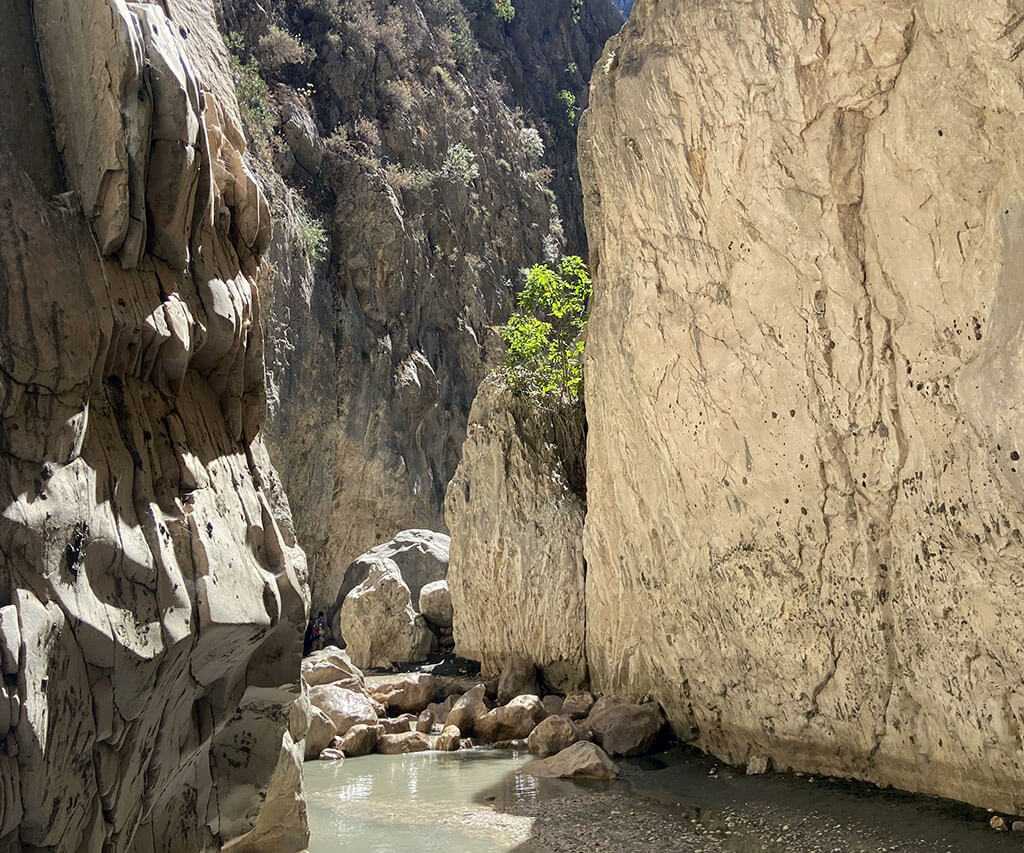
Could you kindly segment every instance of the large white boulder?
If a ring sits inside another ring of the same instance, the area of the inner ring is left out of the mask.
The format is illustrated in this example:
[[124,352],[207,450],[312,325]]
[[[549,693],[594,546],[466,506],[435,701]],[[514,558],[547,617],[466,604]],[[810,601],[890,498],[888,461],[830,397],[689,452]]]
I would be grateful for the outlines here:
[[395,663],[424,661],[438,643],[423,617],[412,609],[410,591],[393,560],[382,558],[373,561],[369,567],[368,577],[348,594],[341,609],[340,627],[351,661],[361,668],[383,668]]

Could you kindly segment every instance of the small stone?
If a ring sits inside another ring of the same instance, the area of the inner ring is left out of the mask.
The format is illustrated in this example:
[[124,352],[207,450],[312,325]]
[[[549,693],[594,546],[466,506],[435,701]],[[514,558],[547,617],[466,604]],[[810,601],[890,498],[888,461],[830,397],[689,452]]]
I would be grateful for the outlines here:
[[767,772],[769,765],[769,760],[766,756],[760,755],[754,755],[747,761],[746,771],[747,775],[760,775]]
[[435,749],[439,751],[455,751],[460,748],[461,734],[457,726],[445,726],[435,743]]
[[1006,819],[1000,815],[993,815],[990,819],[989,824],[992,829],[998,831],[1003,832],[1008,831],[1009,828]]
[[415,723],[415,731],[430,734],[436,721],[433,713],[427,709],[420,713]]

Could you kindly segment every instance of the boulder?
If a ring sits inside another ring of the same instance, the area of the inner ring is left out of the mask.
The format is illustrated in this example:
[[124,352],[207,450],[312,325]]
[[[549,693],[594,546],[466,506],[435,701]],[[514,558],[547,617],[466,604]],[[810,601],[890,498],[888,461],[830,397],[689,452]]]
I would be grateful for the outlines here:
[[567,694],[563,702],[562,709],[562,713],[572,719],[583,719],[589,714],[595,703],[595,697],[590,692],[584,691],[578,691]]
[[488,742],[526,738],[546,715],[540,700],[536,695],[522,695],[514,698],[506,705],[497,707],[476,720],[474,724],[474,731],[476,735]]
[[318,707],[313,706],[310,720],[310,724],[306,734],[304,746],[304,756],[307,761],[317,758],[323,749],[328,747],[337,734],[337,728],[329,716]]
[[387,734],[380,737],[377,744],[377,752],[387,755],[398,754],[404,754],[430,750],[430,740],[428,736],[419,732],[408,732],[400,734]]
[[485,699],[485,684],[478,684],[456,701],[445,721],[447,725],[457,726],[463,735],[467,735],[473,732],[476,722],[489,712]]
[[563,713],[563,706],[564,702],[563,697],[553,694],[547,694],[542,699],[542,704],[545,710],[548,715],[559,715]]
[[587,739],[585,731],[566,716],[550,716],[537,724],[527,739],[528,747],[530,752],[543,758],[553,755],[565,749],[578,741]]
[[440,685],[439,691],[441,696],[446,698],[453,695],[457,698],[469,691],[482,680],[479,678],[459,677],[443,677],[439,679]]
[[340,750],[348,757],[356,757],[366,755],[373,752],[377,745],[379,734],[378,725],[359,724],[352,727],[343,735],[334,739],[332,746]]
[[435,741],[435,749],[439,751],[455,751],[459,749],[461,740],[461,732],[456,726],[450,725],[446,725]]
[[497,699],[500,704],[505,704],[515,697],[523,695],[532,695],[539,696],[541,692],[537,676],[536,668],[532,662],[522,657],[513,655],[507,660],[501,674],[497,688]]
[[425,710],[432,712],[436,720],[441,721],[445,721],[460,696],[454,695],[448,695],[442,703],[430,703]]
[[436,638],[424,619],[413,611],[409,587],[404,582],[396,564],[388,559],[377,559],[369,566],[367,578],[352,590],[345,599],[341,609],[340,629],[353,663],[362,668],[387,667],[394,663],[416,662],[423,661],[436,646]]
[[395,680],[376,685],[370,689],[370,696],[388,707],[389,712],[400,712],[417,714],[423,710],[434,700],[437,690],[437,679],[433,676],[421,673],[414,673]]
[[561,778],[615,779],[621,771],[604,750],[592,742],[578,742],[548,758],[529,762],[522,768],[524,772],[537,777]]
[[430,624],[443,628],[451,628],[453,623],[453,609],[450,591],[446,580],[441,580],[424,585],[420,591],[418,600],[419,611]]
[[417,719],[415,726],[416,731],[428,734],[432,732],[436,719],[434,714],[428,710],[424,710]]
[[319,755],[319,760],[344,761],[344,754],[336,748],[328,747],[321,751]]
[[643,754],[652,748],[665,722],[660,709],[655,702],[637,704],[618,697],[602,697],[594,705],[584,724],[593,732],[595,740],[611,755],[632,756]]
[[381,718],[378,722],[378,730],[383,733],[388,734],[393,734],[402,733],[410,731],[410,721],[406,718]]
[[365,684],[363,673],[353,665],[346,654],[335,646],[328,646],[323,649],[312,653],[302,661],[302,676],[310,687],[327,684],[337,684],[352,690],[361,691]]
[[391,540],[370,550],[356,558],[349,566],[344,575],[331,615],[332,630],[349,593],[366,580],[374,564],[382,559],[392,562],[398,569],[403,580],[410,589],[412,600],[418,603],[421,590],[425,585],[445,579],[447,575],[450,540],[447,535],[431,531],[414,529],[400,532]]
[[344,735],[352,726],[362,724],[375,725],[378,719],[376,711],[369,698],[362,694],[336,685],[318,685],[310,689],[309,696],[311,704],[325,713],[335,726],[339,735]]

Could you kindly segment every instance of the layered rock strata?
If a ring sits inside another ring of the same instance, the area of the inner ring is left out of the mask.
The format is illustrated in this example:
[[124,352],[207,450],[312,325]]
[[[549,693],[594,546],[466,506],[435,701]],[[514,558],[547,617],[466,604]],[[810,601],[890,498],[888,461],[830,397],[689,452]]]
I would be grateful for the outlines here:
[[679,733],[735,764],[768,756],[776,767],[852,776],[1019,813],[1024,810],[1023,618],[1017,605],[1023,577],[1021,320],[1024,120],[1020,54],[1024,36],[1017,4],[995,0],[979,8],[944,0],[732,3],[638,1],[622,35],[608,43],[580,142],[595,293],[587,346],[588,514],[586,525],[588,663],[596,688],[656,697]]
[[0,704],[0,850],[303,850],[308,836],[300,781],[301,745],[310,714],[300,687],[301,635],[306,619],[305,561],[258,432],[265,404],[258,277],[271,229],[266,203],[243,162],[245,148],[221,40],[208,2],[127,3],[116,0],[2,0],[0,18],[0,302],[0,642],[4,679]]

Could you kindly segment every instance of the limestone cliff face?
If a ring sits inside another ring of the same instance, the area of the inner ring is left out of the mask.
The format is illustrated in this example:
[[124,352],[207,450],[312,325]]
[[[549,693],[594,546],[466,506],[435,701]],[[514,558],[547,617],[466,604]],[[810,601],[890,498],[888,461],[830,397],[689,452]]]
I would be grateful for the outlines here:
[[1024,549],[1021,265],[1024,177],[1024,97],[1020,88],[1022,31],[1019,4],[997,0],[977,6],[946,0],[740,3],[639,0],[622,35],[608,44],[580,141],[596,291],[588,341],[587,645],[590,670],[598,689],[652,693],[679,732],[734,763],[765,754],[778,766],[855,776],[1015,812],[1024,810],[1021,570]]
[[[579,205],[561,211],[550,183],[575,170],[575,120],[559,99],[559,86],[580,90],[616,15],[607,0],[588,0],[579,22],[572,22],[568,4],[517,3],[517,24],[507,34],[491,12],[469,13],[458,0],[404,0],[398,4],[361,0],[220,0],[223,29],[240,36],[243,60],[255,62],[269,85],[268,100],[273,113],[267,146],[274,167],[266,177],[276,210],[298,199],[306,217],[322,224],[327,242],[324,258],[310,265],[301,243],[280,231],[268,255],[275,269],[267,342],[271,392],[268,438],[293,508],[300,540],[310,554],[314,609],[330,609],[351,560],[405,528],[444,529],[442,495],[457,466],[473,396],[501,349],[495,329],[512,311],[520,270],[562,250],[568,231],[580,236]],[[549,103],[547,113],[517,111],[519,89],[531,87],[530,104]],[[509,61],[529,45],[515,68],[496,61],[497,43]],[[544,124],[548,115],[562,125],[552,131]]]
[[483,382],[473,407],[462,459],[446,495],[446,516],[452,536],[447,579],[452,596],[456,654],[479,661],[486,675],[498,675],[510,656],[518,655],[536,662],[550,687],[565,692],[581,688],[587,681],[585,650],[585,570],[581,537],[586,508],[583,463],[583,404],[549,411],[514,397],[496,375]]
[[298,676],[306,608],[305,565],[258,432],[265,402],[258,279],[271,232],[267,205],[242,160],[245,150],[226,58],[208,0],[168,0],[162,4],[91,0],[3,0],[0,4],[0,411],[0,568],[0,850],[302,850],[307,838],[300,780],[301,740],[309,717]]

